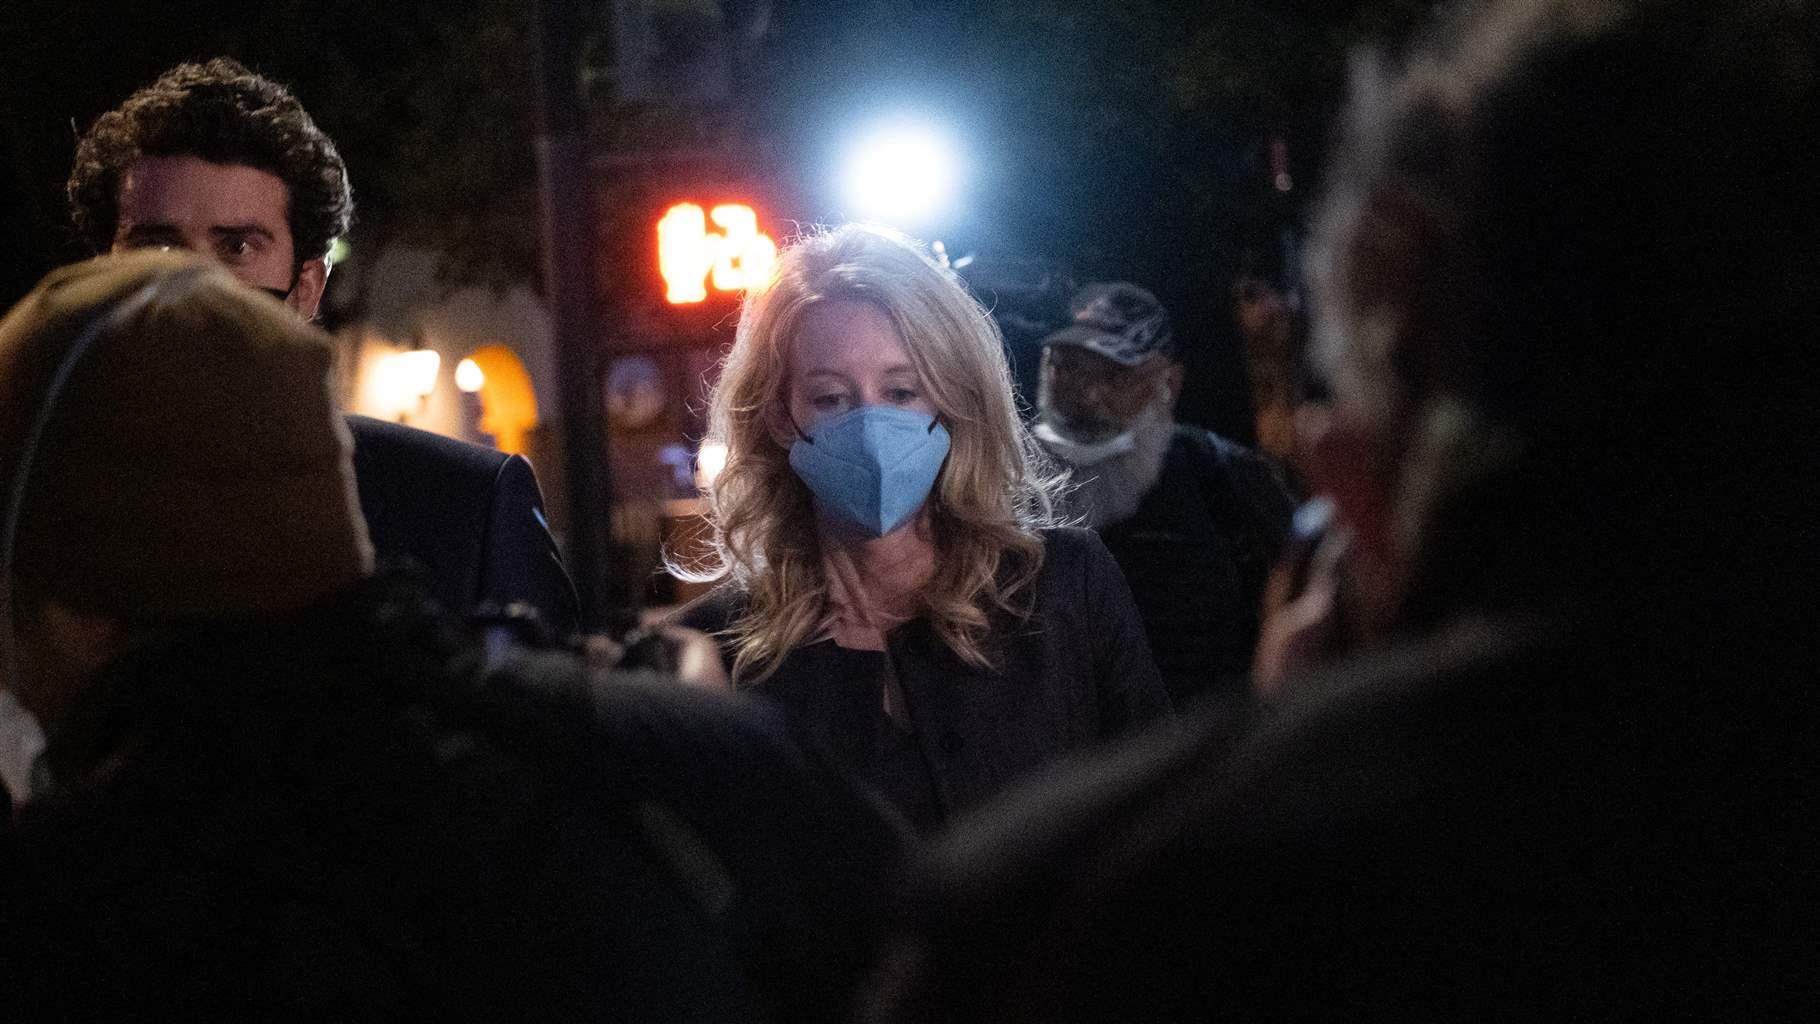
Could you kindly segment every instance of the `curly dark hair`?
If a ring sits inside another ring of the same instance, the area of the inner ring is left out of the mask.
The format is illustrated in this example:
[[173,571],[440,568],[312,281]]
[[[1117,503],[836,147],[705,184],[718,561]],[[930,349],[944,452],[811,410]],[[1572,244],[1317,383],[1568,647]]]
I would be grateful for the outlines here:
[[117,201],[122,173],[140,156],[194,156],[214,163],[245,165],[276,175],[287,185],[294,265],[325,256],[352,222],[353,202],[344,164],[335,147],[286,88],[226,57],[200,64],[182,63],[128,98],[120,107],[101,116],[80,142],[66,189],[73,221],[82,238],[98,253],[110,247],[117,227]]

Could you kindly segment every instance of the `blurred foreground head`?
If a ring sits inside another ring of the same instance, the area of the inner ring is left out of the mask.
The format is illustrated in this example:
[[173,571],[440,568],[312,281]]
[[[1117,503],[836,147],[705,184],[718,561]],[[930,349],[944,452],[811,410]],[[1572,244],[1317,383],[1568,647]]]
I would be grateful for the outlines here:
[[228,271],[184,253],[136,253],[79,263],[52,273],[0,323],[0,478],[5,516],[0,538],[0,628],[3,682],[15,683],[21,652],[30,663],[34,644],[55,643],[47,624],[82,622],[134,628],[256,618],[303,608],[370,571],[371,553],[352,483],[349,437],[331,399],[328,341],[278,303],[238,283]]
[[1811,472],[1811,381],[1793,367],[1820,325],[1820,291],[1812,281],[1820,246],[1812,191],[1820,177],[1817,17],[1810,2],[1700,4],[1563,0],[1495,5],[1392,74],[1361,64],[1308,258],[1317,314],[1314,345],[1337,402],[1315,445],[1315,473],[1354,531],[1381,622],[1412,623],[1464,608],[1612,601],[1679,588],[1689,594],[1786,564],[1804,529],[1786,489]]

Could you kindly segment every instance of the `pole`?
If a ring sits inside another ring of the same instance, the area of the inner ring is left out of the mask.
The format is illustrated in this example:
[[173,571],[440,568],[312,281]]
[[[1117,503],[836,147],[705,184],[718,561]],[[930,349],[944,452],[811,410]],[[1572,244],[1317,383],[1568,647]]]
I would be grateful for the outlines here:
[[583,36],[583,4],[578,0],[535,0],[533,11],[537,88],[536,147],[539,172],[544,284],[552,313],[552,329],[560,377],[560,404],[563,423],[568,517],[568,561],[579,594],[582,631],[622,631],[634,624],[635,609],[618,606],[609,567],[611,490],[606,457],[606,431],[595,340],[599,322],[594,307],[594,213],[591,203],[587,140],[580,93],[579,44]]

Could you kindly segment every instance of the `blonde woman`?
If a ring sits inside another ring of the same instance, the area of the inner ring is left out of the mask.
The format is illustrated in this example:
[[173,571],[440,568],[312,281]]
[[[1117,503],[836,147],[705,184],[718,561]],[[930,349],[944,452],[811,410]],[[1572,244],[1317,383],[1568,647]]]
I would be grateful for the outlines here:
[[727,462],[710,489],[715,554],[693,577],[722,581],[715,591],[678,614],[679,623],[719,634],[735,685],[763,695],[927,833],[1034,765],[1169,712],[1126,582],[1093,533],[1054,525],[1050,477],[1017,415],[1000,339],[989,317],[946,270],[898,235],[851,225],[803,239],[784,252],[772,283],[750,296],[711,404],[710,440],[726,444]]

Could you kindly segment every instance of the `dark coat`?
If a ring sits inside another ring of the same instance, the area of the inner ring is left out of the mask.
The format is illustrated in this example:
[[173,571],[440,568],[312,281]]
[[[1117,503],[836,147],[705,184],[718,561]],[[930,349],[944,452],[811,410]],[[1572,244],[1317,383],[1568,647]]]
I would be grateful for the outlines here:
[[[921,831],[932,831],[954,814],[978,804],[1030,769],[1169,713],[1170,705],[1147,649],[1141,624],[1119,569],[1090,530],[1060,529],[1045,531],[1045,561],[1033,585],[1033,613],[1024,621],[996,612],[987,645],[992,671],[972,668],[940,642],[925,619],[915,619],[889,632],[886,655],[842,648],[829,639],[793,651],[774,675],[751,688],[783,709],[788,720],[861,778],[880,788]],[[740,614],[744,595],[724,587],[678,613],[681,624],[711,632],[723,631]],[[893,750],[894,731],[883,711],[885,657],[902,685],[915,736]]]
[[541,493],[530,463],[523,458],[394,423],[358,416],[346,417],[354,440],[354,467],[360,503],[377,556],[384,565],[415,568],[434,598],[450,611],[462,615],[487,602],[502,606],[515,602],[530,603],[560,637],[579,628],[577,597],[548,528]]
[[1762,656],[1788,646],[1788,636],[1720,644],[1690,616],[1656,630],[1513,621],[1465,627],[1302,680],[1253,735],[1235,743],[1233,721],[1203,714],[961,821],[915,878],[901,937],[887,946],[888,978],[869,1021],[1504,1020],[1815,1019],[1820,1012],[1820,962],[1811,939],[1820,911],[1815,715],[1810,672]]
[[839,1019],[871,944],[881,876],[900,846],[880,811],[795,749],[762,705],[670,685],[589,673],[569,655],[509,652],[493,668],[410,588],[372,580],[347,599],[285,622],[194,630],[109,669],[109,736],[118,758],[99,784],[30,803],[0,845],[0,1003],[8,1020],[511,1020],[718,1021]]
[[1100,535],[1129,581],[1157,666],[1176,706],[1183,709],[1203,693],[1230,701],[1249,696],[1249,672],[1260,629],[1262,593],[1271,567],[1281,553],[1293,512],[1293,499],[1270,464],[1260,455],[1198,426],[1177,425],[1158,479],[1131,518],[1103,528]]

